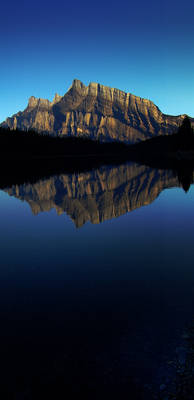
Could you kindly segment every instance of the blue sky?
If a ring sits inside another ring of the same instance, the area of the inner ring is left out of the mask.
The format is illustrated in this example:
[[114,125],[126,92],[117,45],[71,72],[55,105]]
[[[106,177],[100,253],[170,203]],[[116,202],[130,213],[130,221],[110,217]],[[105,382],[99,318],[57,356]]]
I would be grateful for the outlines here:
[[66,92],[75,77],[87,84],[92,81],[115,87],[142,97],[148,98],[155,102],[164,113],[176,115],[186,113],[194,117],[194,26],[193,22],[194,4],[192,0],[179,1],[171,0],[155,1],[151,0],[143,1],[118,0],[93,2],[84,0],[68,2],[59,0],[52,1],[36,0],[32,2],[7,0],[1,7],[0,40],[1,59],[0,66],[0,121],[16,112],[25,108],[29,97],[33,96],[52,99],[57,91],[61,96]]

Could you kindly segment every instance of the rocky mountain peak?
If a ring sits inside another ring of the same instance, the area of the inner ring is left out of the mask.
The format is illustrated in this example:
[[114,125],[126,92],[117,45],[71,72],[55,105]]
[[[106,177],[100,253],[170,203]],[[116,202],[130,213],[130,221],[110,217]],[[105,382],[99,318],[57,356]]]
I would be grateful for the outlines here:
[[52,102],[52,106],[53,105],[59,102],[62,98],[62,96],[61,96],[57,93],[56,93],[54,98]]
[[[173,116],[163,114],[157,106],[152,101],[134,95],[115,88],[108,87],[98,83],[92,82],[87,86],[78,79],[74,79],[70,88],[64,96],[56,94],[52,102],[48,100],[31,96],[29,100],[27,108],[22,112],[17,113],[2,123],[1,126],[13,129],[30,130],[32,129],[41,132],[45,132],[57,135],[80,136],[87,135],[88,138],[104,141],[118,140],[127,143],[134,143],[148,139],[154,136],[169,134],[176,132],[184,119],[185,115]],[[190,121],[194,125],[194,118]]]
[[35,108],[38,104],[39,99],[33,96],[31,96],[28,101],[28,107],[31,108]]
[[76,79],[74,79],[70,88],[71,89],[75,89],[79,91],[83,89],[86,89],[86,87],[80,80]]
[[33,96],[32,95],[29,99],[28,104],[28,108],[33,109],[37,107],[40,108],[38,107],[50,108],[52,104],[48,99],[37,98]]

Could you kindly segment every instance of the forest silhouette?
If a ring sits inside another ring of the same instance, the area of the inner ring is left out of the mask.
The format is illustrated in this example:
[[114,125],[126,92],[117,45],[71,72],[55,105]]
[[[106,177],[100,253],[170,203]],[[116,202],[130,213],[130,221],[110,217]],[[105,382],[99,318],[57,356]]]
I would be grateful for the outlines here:
[[110,142],[106,143],[89,139],[86,137],[57,136],[29,131],[12,130],[0,128],[0,167],[3,172],[1,175],[0,182],[1,187],[5,187],[7,184],[31,181],[54,174],[90,170],[97,167],[110,164],[115,165],[128,161],[132,161],[148,165],[155,168],[174,169],[178,177],[180,183],[186,192],[189,189],[192,179],[194,167],[194,134],[189,117],[186,116],[183,121],[176,134],[171,134],[163,136],[158,136],[148,140],[132,145],[127,145],[118,141]]

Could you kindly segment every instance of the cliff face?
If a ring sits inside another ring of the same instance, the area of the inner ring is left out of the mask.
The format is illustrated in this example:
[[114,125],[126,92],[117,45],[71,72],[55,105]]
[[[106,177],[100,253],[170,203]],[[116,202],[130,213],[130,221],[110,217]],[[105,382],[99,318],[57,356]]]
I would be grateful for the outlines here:
[[1,124],[1,126],[16,129],[27,130],[32,129],[58,135],[67,135],[86,136],[92,139],[99,139],[103,141],[118,140],[128,143],[134,143],[158,135],[169,134],[175,132],[182,122],[185,116],[170,116],[163,114],[153,102],[116,89],[111,88],[95,83],[90,83],[88,87],[78,80],[74,80],[71,87],[63,97],[56,95],[53,101],[31,97],[25,110],[14,115]]
[[118,167],[102,167],[90,172],[75,174],[68,174],[56,176],[31,184],[15,185],[5,190],[8,194],[28,202],[34,215],[40,212],[48,211],[54,208],[58,214],[67,213],[71,218],[77,227],[82,227],[88,220],[92,223],[97,224],[109,219],[115,218],[140,207],[147,205],[154,201],[163,190],[170,187],[179,186],[179,181],[172,171],[166,170],[157,170],[131,163],[122,165]]

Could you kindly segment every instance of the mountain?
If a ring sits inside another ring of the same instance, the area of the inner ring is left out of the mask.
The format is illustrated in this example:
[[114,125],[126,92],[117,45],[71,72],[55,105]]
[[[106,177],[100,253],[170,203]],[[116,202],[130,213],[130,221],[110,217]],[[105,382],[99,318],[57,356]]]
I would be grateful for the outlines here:
[[[163,114],[159,109],[152,101],[138,97],[120,90],[108,87],[95,83],[90,83],[87,87],[80,80],[74,80],[71,87],[63,97],[56,94],[54,100],[51,102],[45,99],[30,97],[27,107],[23,112],[19,112],[11,117],[6,119],[0,126],[5,128],[27,130],[35,130],[39,132],[46,132],[51,134],[60,135],[86,136],[92,139],[99,139],[103,141],[118,140],[127,143],[135,143],[139,141],[148,139],[154,136],[169,134],[176,132],[186,115],[172,116]],[[194,118],[191,122],[194,123]]]
[[65,213],[69,215],[77,228],[82,227],[85,223],[89,221],[94,224],[99,224],[106,220],[118,217],[126,213],[153,202],[164,189],[173,187],[180,186],[180,181],[174,172],[170,170],[153,169],[145,166],[132,163],[127,163],[117,167],[105,166],[88,172],[56,175],[47,179],[43,179],[31,184],[29,183],[9,186],[4,189],[8,194],[28,203],[32,211],[35,215],[41,212],[49,211],[54,208],[59,215]]

